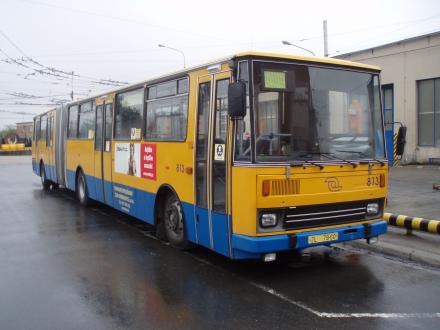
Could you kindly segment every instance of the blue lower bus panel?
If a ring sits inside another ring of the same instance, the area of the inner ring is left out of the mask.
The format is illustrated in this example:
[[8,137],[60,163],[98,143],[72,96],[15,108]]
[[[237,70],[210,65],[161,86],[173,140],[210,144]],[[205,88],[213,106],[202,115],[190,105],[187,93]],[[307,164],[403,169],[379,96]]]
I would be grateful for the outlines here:
[[387,232],[387,225],[386,221],[381,220],[372,223],[346,226],[342,227],[316,231],[311,231],[292,234],[286,234],[271,236],[253,237],[236,234],[232,234],[232,250],[234,259],[254,259],[261,258],[264,254],[292,250],[302,250],[309,247],[324,245],[359,239],[367,239],[376,237]]

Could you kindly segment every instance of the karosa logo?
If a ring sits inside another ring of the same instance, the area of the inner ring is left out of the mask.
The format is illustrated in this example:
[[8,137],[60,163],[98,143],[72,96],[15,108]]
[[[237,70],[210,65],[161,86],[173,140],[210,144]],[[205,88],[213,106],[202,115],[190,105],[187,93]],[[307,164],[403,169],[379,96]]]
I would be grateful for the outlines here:
[[335,177],[330,177],[325,180],[328,186],[328,189],[333,192],[339,191],[343,188],[342,187],[339,182],[337,178]]

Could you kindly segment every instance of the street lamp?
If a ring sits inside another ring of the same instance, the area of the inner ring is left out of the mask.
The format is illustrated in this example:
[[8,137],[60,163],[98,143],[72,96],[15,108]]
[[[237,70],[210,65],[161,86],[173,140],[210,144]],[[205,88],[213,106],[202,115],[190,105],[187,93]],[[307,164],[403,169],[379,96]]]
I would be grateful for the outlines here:
[[314,56],[316,56],[314,52],[305,48],[302,47],[294,44],[287,41],[282,41],[282,44],[296,47],[306,51],[310,53]]
[[161,44],[158,44],[158,47],[165,48],[179,52],[183,57],[183,65],[185,69],[186,67],[186,60],[184,52],[178,49],[171,47]]

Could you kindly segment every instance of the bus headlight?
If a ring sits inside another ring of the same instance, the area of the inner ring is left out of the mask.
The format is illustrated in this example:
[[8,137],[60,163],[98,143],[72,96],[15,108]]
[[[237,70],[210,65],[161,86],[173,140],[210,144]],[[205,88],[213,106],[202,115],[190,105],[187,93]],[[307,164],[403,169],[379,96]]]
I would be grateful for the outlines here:
[[260,223],[261,227],[265,227],[264,228],[276,226],[278,221],[277,219],[277,215],[273,213],[269,213],[265,214],[262,214],[260,219]]
[[366,210],[368,215],[375,215],[379,213],[379,204],[377,203],[370,203],[369,205],[368,203]]

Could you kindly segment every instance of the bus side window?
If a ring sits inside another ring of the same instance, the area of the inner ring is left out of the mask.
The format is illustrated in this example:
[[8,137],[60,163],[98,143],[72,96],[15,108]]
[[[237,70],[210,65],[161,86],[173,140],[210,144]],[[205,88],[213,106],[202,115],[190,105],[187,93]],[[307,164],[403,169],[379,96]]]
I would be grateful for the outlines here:
[[95,107],[93,102],[88,102],[80,105],[78,117],[78,139],[94,139],[95,121],[95,113],[94,111]]
[[41,129],[39,139],[42,140],[48,138],[46,137],[47,123],[47,116],[42,116],[40,120],[41,120]]
[[51,123],[50,140],[50,146],[54,145],[53,144],[53,139],[54,123],[54,117],[52,117],[54,116],[50,117]]
[[40,121],[40,117],[39,117],[35,119],[35,126],[34,133],[35,131],[34,141],[36,147],[40,138],[41,130]]
[[146,129],[146,139],[153,141],[185,141],[187,132],[188,102],[188,78],[166,82],[148,88],[147,108]]
[[114,138],[120,140],[140,140],[142,136],[141,130],[143,123],[143,112],[144,88],[138,89],[121,93],[116,96],[115,121],[115,125]]
[[67,137],[70,138],[77,138],[78,128],[78,106],[76,105],[74,106],[69,107],[68,116],[68,128]]
[[38,119],[34,118],[33,123],[34,121],[33,126],[32,140],[35,141],[36,135],[36,124],[37,120]]
[[102,151],[103,147],[103,130],[102,132],[103,126],[102,128],[103,122],[103,105],[97,105],[96,108],[96,118],[95,139],[95,150],[100,151]]
[[110,142],[112,138],[113,110],[113,104],[106,104],[105,107],[105,143],[104,147],[105,151],[110,151]]
[[51,116],[48,116],[46,120],[47,121],[46,138],[46,147],[50,146],[51,144],[51,132],[52,128]]

